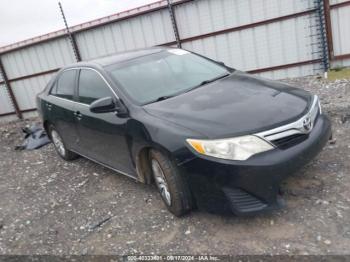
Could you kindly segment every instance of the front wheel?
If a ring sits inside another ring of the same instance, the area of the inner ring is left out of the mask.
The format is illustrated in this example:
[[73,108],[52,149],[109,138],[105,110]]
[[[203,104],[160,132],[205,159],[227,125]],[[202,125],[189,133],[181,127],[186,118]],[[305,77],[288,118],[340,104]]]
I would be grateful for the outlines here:
[[60,157],[67,161],[73,160],[79,157],[80,156],[73,152],[68,150],[65,145],[60,135],[56,129],[51,125],[49,129],[51,139],[53,143],[56,150]]
[[150,163],[155,183],[161,196],[163,201],[170,212],[177,216],[181,216],[188,212],[192,209],[192,198],[187,182],[183,177],[178,167],[166,156],[162,153],[155,150],[150,150]]

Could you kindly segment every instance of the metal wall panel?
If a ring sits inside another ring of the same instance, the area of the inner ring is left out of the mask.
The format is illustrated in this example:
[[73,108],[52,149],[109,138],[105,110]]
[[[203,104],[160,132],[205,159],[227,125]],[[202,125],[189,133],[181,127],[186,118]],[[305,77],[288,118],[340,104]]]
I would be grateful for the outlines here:
[[[346,6],[340,7],[331,10],[331,21],[332,27],[333,43],[334,55],[337,56],[341,55],[350,54],[350,32],[349,28],[350,22],[350,5]],[[331,62],[333,67],[342,66],[350,66],[350,59],[342,59]],[[348,0],[332,0],[330,4],[335,4],[344,2],[348,2]]]
[[21,110],[36,108],[36,103],[35,99],[37,94],[42,91],[50,80],[54,73],[52,74],[48,74],[18,81],[16,81],[12,83],[12,87],[13,91],[18,103]]
[[106,55],[115,53],[134,49],[154,46],[169,42],[175,41],[170,18],[167,10],[164,9],[159,11],[124,20],[86,31],[77,34],[77,43],[83,60],[87,60]]
[[68,38],[61,38],[48,42],[42,43],[22,49],[18,50],[2,55],[2,59],[8,78],[11,79],[45,71],[61,67],[68,64],[75,62],[74,54],[70,43]]
[[350,59],[340,59],[342,60],[337,60],[332,62],[332,65],[333,69],[335,67],[350,67]]
[[186,38],[234,27],[240,26],[269,19],[304,11],[313,7],[312,1],[299,0],[295,1],[289,0],[202,0],[200,1],[195,1],[180,5],[175,7],[175,12],[179,30],[180,38]]
[[317,64],[312,64],[308,65],[304,65],[296,67],[289,68],[278,70],[269,71],[257,74],[257,75],[270,79],[280,79],[293,78],[303,76],[307,76],[312,75],[316,72],[318,71],[319,65]]
[[[14,109],[7,89],[5,85],[6,84],[0,84],[0,115],[12,112],[14,112]],[[0,82],[2,82],[4,80],[2,75],[0,71]]]
[[[183,44],[183,48],[203,54],[215,60],[222,61],[228,65],[235,68],[246,71],[287,64],[315,59],[310,51],[310,46],[313,40],[308,36],[310,35],[309,20],[307,16],[286,20],[243,30],[192,41]],[[302,75],[313,74],[313,71],[308,70],[299,73]]]
[[350,6],[346,6],[344,7],[338,8],[331,10],[331,20],[333,37],[334,55],[350,54],[350,28],[349,30],[350,22]]
[[[0,86],[0,115],[2,114],[11,113],[9,112],[14,112],[14,109],[11,101],[7,90],[4,84],[3,84],[1,85]],[[0,80],[1,82],[1,78],[0,76]]]
[[331,5],[336,4],[347,2],[350,0],[330,0],[330,3]]

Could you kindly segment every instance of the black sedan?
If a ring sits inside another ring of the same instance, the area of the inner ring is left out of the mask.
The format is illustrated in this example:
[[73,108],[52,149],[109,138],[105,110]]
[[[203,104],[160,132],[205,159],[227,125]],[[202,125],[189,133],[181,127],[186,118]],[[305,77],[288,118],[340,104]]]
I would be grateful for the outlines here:
[[42,118],[44,127],[52,140],[59,155],[67,161],[82,156],[144,183],[155,183],[166,206],[174,214],[179,216],[197,207],[213,211],[228,211],[238,214],[252,214],[281,206],[279,187],[282,180],[315,157],[331,136],[330,120],[322,112],[318,97],[300,89],[281,83],[260,78],[228,67],[221,63],[181,49],[156,47],[114,55],[87,62],[78,63],[61,69],[37,98],[37,106]]

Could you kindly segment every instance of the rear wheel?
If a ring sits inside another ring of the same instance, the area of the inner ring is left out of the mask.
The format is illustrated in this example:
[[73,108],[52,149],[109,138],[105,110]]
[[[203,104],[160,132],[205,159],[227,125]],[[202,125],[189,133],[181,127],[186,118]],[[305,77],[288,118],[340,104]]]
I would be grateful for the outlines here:
[[56,129],[51,125],[49,130],[52,141],[57,152],[61,158],[68,161],[73,160],[79,157],[80,156],[73,152],[68,150],[65,145],[62,139],[62,138]]
[[155,183],[162,198],[166,206],[170,212],[177,216],[181,216],[188,212],[192,209],[192,198],[187,182],[183,177],[178,167],[164,154],[160,152],[155,150],[150,150],[150,163]]

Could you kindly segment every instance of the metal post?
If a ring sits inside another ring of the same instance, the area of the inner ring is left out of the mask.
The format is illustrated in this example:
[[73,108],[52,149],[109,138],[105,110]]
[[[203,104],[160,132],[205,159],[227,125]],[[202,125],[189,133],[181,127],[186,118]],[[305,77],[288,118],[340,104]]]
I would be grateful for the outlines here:
[[320,38],[320,51],[323,67],[325,79],[326,78],[328,77],[328,71],[330,67],[329,54],[329,50],[327,38],[326,24],[325,5],[324,6],[325,2],[324,0],[316,0],[317,8],[317,12],[319,28]]
[[11,86],[9,81],[4,67],[0,56],[0,73],[2,76],[6,87],[10,97],[12,104],[19,119],[23,119],[22,113],[17,102],[16,98],[14,94]]
[[58,3],[60,8],[61,14],[63,18],[67,33],[68,36],[72,45],[75,57],[77,61],[77,62],[81,61],[81,57],[74,35],[70,32],[66,18],[64,13],[63,8],[60,2]]
[[178,29],[176,21],[175,12],[174,14],[173,6],[171,2],[171,0],[167,0],[168,5],[168,9],[172,24],[175,37],[177,44],[178,47],[181,48],[181,41],[179,35]]
[[325,23],[325,27],[327,38],[327,42],[329,59],[332,60],[334,56],[333,41],[333,37],[331,24],[330,5],[330,1],[328,0],[323,0],[324,9]]

